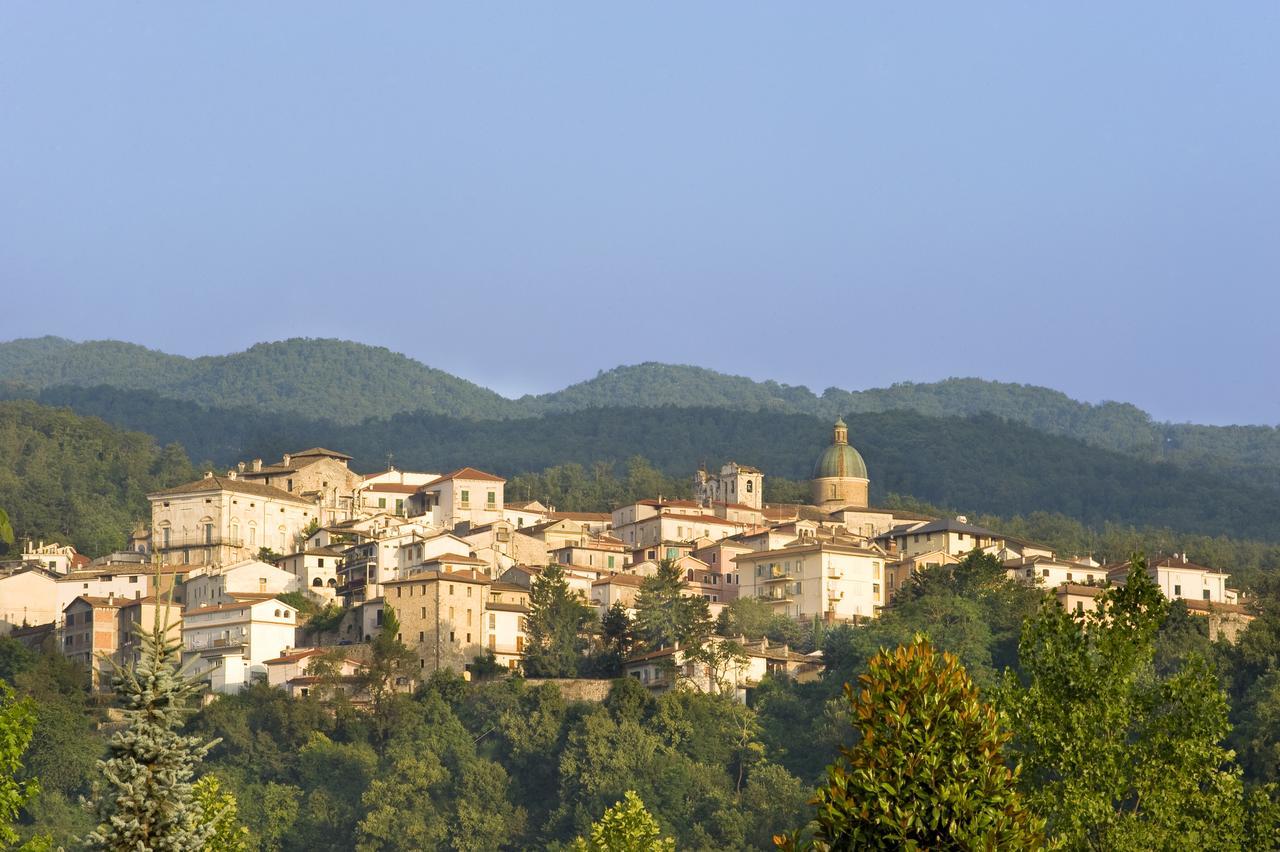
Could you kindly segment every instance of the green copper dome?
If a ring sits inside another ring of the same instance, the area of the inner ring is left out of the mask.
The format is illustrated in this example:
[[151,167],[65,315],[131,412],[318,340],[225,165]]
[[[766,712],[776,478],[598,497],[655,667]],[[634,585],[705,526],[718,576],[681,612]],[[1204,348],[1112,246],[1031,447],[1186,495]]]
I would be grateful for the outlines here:
[[838,419],[833,429],[833,443],[821,454],[815,466],[812,479],[840,477],[868,479],[868,475],[864,460],[855,448],[848,444],[847,427],[842,419]]

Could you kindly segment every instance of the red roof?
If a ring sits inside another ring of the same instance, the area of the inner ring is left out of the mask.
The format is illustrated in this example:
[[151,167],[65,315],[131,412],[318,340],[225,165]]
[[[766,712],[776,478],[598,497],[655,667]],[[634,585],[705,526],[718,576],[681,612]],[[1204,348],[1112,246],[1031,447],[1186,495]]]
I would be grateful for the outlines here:
[[442,476],[421,487],[427,488],[446,481],[455,479],[484,481],[505,482],[504,478],[470,467],[464,467]]

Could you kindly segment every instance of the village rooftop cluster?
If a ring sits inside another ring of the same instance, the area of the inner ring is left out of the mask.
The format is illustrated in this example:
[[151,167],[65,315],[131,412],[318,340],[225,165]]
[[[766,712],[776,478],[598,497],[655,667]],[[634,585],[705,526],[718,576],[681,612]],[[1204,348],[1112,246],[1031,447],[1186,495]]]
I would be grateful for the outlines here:
[[[602,513],[558,511],[537,501],[507,501],[502,477],[469,466],[443,474],[389,469],[363,476],[349,468],[350,456],[320,447],[291,453],[272,465],[257,459],[151,495],[151,522],[132,531],[127,549],[92,561],[59,544],[27,543],[20,557],[0,568],[0,630],[34,647],[50,641],[90,671],[95,688],[106,689],[113,669],[137,659],[138,649],[131,626],[164,622],[183,645],[186,663],[211,694],[229,694],[260,680],[300,697],[315,693],[321,681],[309,663],[323,653],[338,664],[324,684],[355,682],[389,607],[395,608],[401,641],[416,652],[423,678],[443,668],[465,674],[480,657],[519,673],[526,648],[530,590],[546,566],[560,565],[572,590],[602,615],[617,603],[630,608],[643,581],[667,561],[679,566],[686,594],[704,597],[713,615],[740,596],[760,599],[776,613],[802,622],[859,623],[876,618],[911,577],[928,567],[956,563],[975,549],[999,558],[1010,578],[1052,591],[1062,605],[1078,612],[1092,605],[1106,583],[1124,583],[1129,564],[1104,565],[1085,555],[1062,556],[1047,547],[972,525],[964,517],[942,518],[868,505],[869,475],[841,420],[814,467],[809,505],[765,505],[761,470],[736,463],[695,473],[692,500],[655,496]],[[1148,570],[1166,596],[1209,620],[1210,636],[1233,640],[1252,617],[1223,571],[1199,565],[1178,554],[1151,561]],[[822,669],[821,651],[805,654],[761,640],[743,645],[744,654],[729,674],[729,688],[741,699],[764,676],[816,677]],[[655,691],[670,689],[680,677],[705,687],[707,677],[674,646],[631,657],[622,668]],[[293,592],[342,611],[323,631],[301,623],[299,609],[280,598]]]

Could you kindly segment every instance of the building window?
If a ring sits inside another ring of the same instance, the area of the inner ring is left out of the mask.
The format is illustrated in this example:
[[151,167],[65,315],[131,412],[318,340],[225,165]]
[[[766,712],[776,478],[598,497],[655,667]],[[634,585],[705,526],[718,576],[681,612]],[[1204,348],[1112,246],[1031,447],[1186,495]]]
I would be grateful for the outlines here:
[[381,509],[386,509],[386,497],[379,497],[377,503],[377,507]]
[[421,643],[425,641],[425,634],[422,630],[419,633],[419,640],[418,638],[419,643]]
[[746,483],[746,489],[747,493],[753,493],[753,483],[750,479]]
[[463,489],[460,493],[460,504],[461,508],[468,508],[469,504],[469,490]]
[[129,577],[129,582],[132,584],[136,584],[138,581],[138,576],[134,575]]
[[1181,585],[1174,585],[1174,597],[1181,596]]
[[489,630],[496,630],[496,616],[494,613],[490,613],[489,620]]
[[487,492],[486,502],[488,507],[493,509],[496,505],[496,492],[492,491]]
[[287,481],[287,491],[292,493],[293,489],[293,478],[288,478]]
[[1208,589],[1203,589],[1203,600],[1207,601],[1211,600],[1211,591]]
[[1083,615],[1084,611],[1084,605],[1082,601],[1076,601],[1076,613],[1079,615]]

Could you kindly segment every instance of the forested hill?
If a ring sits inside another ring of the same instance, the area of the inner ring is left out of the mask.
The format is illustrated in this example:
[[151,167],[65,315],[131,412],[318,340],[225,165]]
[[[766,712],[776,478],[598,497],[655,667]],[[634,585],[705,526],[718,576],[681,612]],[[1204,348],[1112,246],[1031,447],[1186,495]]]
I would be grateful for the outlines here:
[[468,417],[499,417],[519,415],[523,408],[495,392],[386,349],[344,341],[300,339],[258,344],[241,353],[188,359],[117,341],[72,342],[57,337],[0,342],[0,381],[35,388],[106,385],[124,389],[154,391],[165,397],[225,407],[244,407],[297,413],[349,423],[410,409]]
[[649,363],[608,370],[592,379],[552,393],[515,400],[383,348],[335,340],[296,339],[257,345],[242,353],[189,359],[114,341],[75,343],[57,337],[0,342],[0,383],[10,383],[9,396],[58,388],[99,386],[151,391],[163,398],[195,402],[212,407],[281,412],[346,424],[418,411],[466,419],[524,418],[599,408],[667,406],[803,414],[829,419],[854,413],[911,411],[934,418],[988,414],[1148,461],[1164,460],[1195,472],[1209,468],[1237,480],[1280,490],[1280,429],[1260,426],[1224,427],[1158,423],[1140,409],[1125,403],[1088,404],[1048,388],[962,378],[857,391],[829,388],[819,396],[807,388],[722,374],[698,367]]
[[160,447],[150,435],[120,430],[102,421],[25,401],[0,402],[0,508],[6,511],[16,536],[73,543],[80,552],[97,555],[121,547],[136,521],[150,519],[147,492],[190,480],[197,474],[179,446]]
[[[42,402],[67,405],[132,430],[147,431],[163,443],[182,442],[196,459],[209,459],[221,468],[252,456],[270,459],[305,446],[325,445],[353,454],[357,470],[381,469],[390,453],[401,468],[440,471],[471,464],[510,476],[568,463],[624,462],[635,456],[645,457],[665,474],[688,478],[697,465],[733,459],[759,466],[771,477],[806,480],[816,455],[830,439],[829,422],[809,415],[702,408],[593,409],[521,419],[472,420],[416,412],[350,426],[244,409],[226,410],[169,400],[152,393],[97,389],[54,388],[41,395]],[[1189,533],[1280,540],[1280,491],[1240,483],[1212,470],[1188,470],[1166,463],[1139,460],[987,415],[964,418],[930,418],[902,411],[851,415],[849,422],[852,439],[865,455],[871,472],[873,500],[895,493],[970,512],[1011,516],[1039,511],[1058,512],[1096,527],[1108,522],[1175,529]]]

